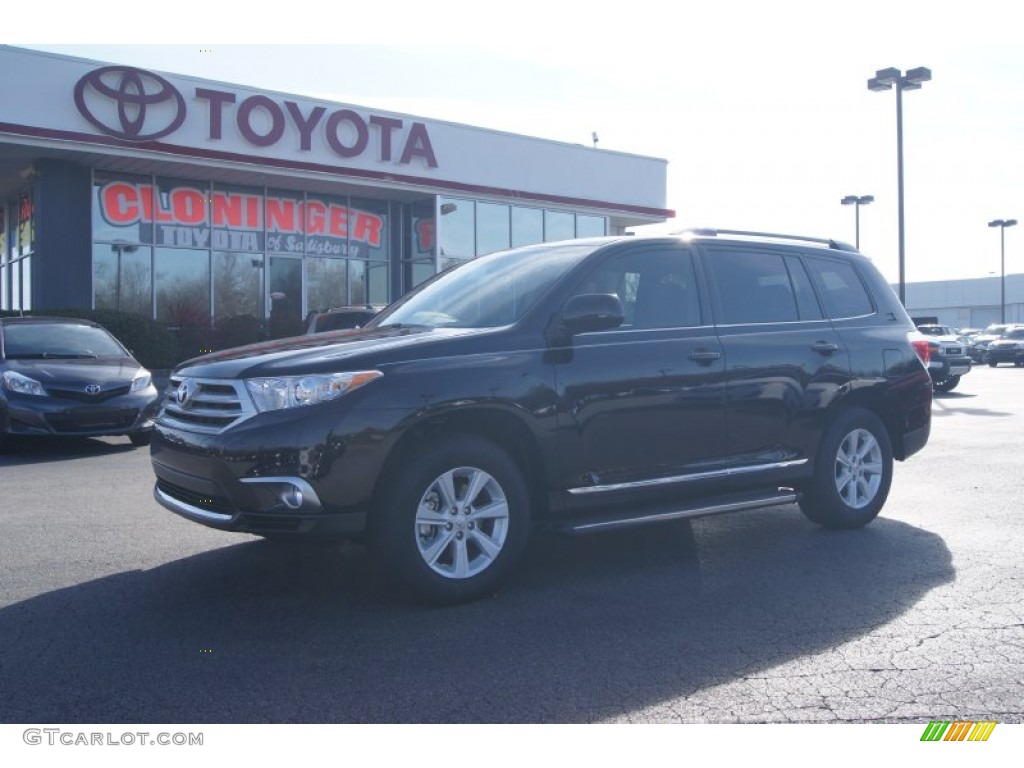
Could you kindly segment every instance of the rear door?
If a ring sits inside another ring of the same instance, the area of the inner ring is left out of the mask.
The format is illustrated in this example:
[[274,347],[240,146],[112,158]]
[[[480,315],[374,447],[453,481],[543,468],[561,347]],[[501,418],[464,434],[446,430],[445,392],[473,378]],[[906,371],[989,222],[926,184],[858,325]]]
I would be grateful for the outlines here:
[[824,410],[849,379],[849,358],[842,341],[825,316],[810,277],[799,254],[757,244],[709,244],[702,247],[711,290],[717,327],[725,355],[726,397],[726,451],[733,476],[733,487],[770,484],[811,469],[823,424]]

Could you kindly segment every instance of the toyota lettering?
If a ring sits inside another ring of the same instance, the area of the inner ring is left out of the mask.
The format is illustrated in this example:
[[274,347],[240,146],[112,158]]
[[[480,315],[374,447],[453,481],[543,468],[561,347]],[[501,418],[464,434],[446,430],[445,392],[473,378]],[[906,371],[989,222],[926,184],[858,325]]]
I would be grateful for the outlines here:
[[[205,115],[206,140],[213,142],[225,140],[225,126],[233,123],[236,135],[254,147],[269,148],[294,142],[302,152],[314,151],[314,136],[337,157],[349,159],[372,155],[375,160],[403,165],[418,162],[429,168],[437,168],[438,164],[426,125],[422,122],[375,114],[364,114],[348,108],[329,111],[323,105],[305,106],[291,100],[279,101],[261,93],[240,98],[235,92],[195,87],[192,98],[200,115]],[[74,87],[74,101],[79,112],[90,124],[107,136],[132,142],[146,142],[166,137],[179,130],[191,115],[185,97],[170,81],[158,74],[127,66],[106,66],[92,71],[80,78]]]

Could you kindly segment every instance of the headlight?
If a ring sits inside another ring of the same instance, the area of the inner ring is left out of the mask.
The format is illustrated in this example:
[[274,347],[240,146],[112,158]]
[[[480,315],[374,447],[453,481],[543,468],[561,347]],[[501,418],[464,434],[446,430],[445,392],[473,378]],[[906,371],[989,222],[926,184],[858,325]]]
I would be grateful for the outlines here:
[[151,373],[145,369],[139,369],[132,381],[130,392],[135,392],[144,390],[149,386],[152,380]]
[[41,383],[34,379],[12,371],[7,371],[3,373],[3,381],[4,385],[9,391],[17,393],[38,396],[46,396],[47,394]]
[[315,374],[303,376],[255,378],[246,380],[246,384],[259,412],[317,404],[335,399],[383,375],[381,371],[372,370],[345,373]]

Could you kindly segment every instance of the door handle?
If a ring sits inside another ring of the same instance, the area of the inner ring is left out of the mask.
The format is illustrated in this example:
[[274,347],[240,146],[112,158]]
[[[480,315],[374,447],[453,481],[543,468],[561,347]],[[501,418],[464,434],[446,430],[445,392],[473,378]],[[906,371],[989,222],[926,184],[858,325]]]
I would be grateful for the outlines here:
[[819,341],[812,345],[813,350],[825,356],[830,355],[838,350],[839,346],[835,343],[824,341]]
[[709,364],[712,362],[721,358],[721,353],[713,351],[703,350],[695,350],[688,355],[688,358],[692,361],[702,364]]

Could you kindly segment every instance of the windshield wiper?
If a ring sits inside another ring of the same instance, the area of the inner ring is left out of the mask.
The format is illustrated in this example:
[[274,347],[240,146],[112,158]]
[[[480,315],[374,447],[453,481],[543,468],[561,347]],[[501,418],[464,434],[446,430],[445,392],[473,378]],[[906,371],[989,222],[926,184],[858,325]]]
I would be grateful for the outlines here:
[[395,330],[400,329],[404,330],[415,329],[428,329],[433,328],[433,326],[422,324],[396,323],[382,325],[376,326],[376,329],[385,330]]

